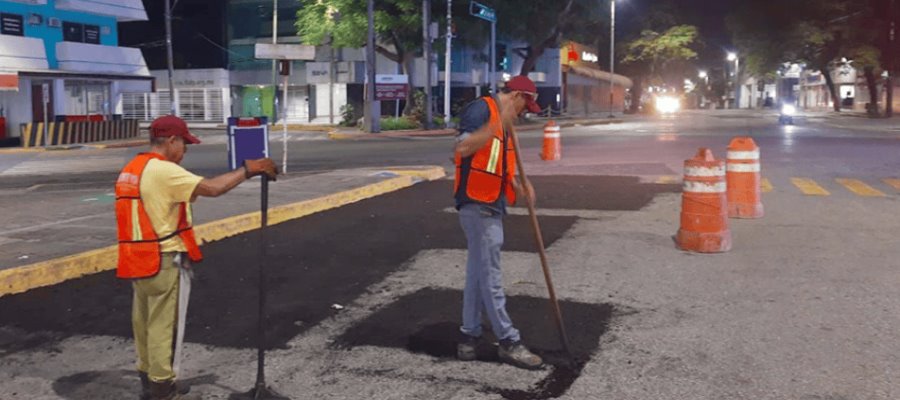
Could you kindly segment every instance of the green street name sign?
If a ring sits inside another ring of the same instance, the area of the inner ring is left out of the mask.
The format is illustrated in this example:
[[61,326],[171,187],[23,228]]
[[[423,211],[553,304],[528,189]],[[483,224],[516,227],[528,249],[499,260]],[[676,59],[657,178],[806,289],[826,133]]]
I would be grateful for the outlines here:
[[470,4],[470,14],[476,17],[492,22],[496,22],[496,14],[495,10],[484,5],[473,1]]

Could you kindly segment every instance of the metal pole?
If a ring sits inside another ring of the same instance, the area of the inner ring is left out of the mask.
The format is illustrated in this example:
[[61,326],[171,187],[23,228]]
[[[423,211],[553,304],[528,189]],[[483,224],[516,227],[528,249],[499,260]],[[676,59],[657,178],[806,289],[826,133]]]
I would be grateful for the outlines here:
[[[272,120],[273,127],[277,120],[276,115],[278,110],[276,106],[277,100],[277,85],[278,87],[277,78],[277,60],[273,59],[271,68],[272,76],[273,98],[273,122]],[[277,44],[278,22],[278,0],[273,0],[272,40],[273,45]]]
[[42,93],[43,115],[43,143],[45,147],[49,146],[48,137],[48,108],[49,96],[47,95],[49,90],[49,84],[45,82],[42,86]]
[[265,324],[266,282],[265,267],[267,256],[266,234],[267,226],[268,196],[268,177],[264,175],[261,178],[261,227],[259,233],[259,255],[260,253],[258,276],[259,281],[258,286],[258,335],[257,339],[258,343],[258,355],[257,376],[256,385],[257,389],[265,387]]
[[735,80],[734,78],[735,86],[734,90],[735,104],[735,108],[740,110],[740,96],[741,88],[739,72],[739,58],[737,55],[735,58]]
[[609,96],[609,116],[610,118],[614,117],[613,112],[614,88],[614,65],[615,23],[615,8],[616,0],[611,0],[611,15],[610,38],[610,65]]
[[[288,167],[288,136],[287,132],[288,100],[288,91],[289,77],[286,73],[283,77],[283,101],[282,107],[283,113],[282,117],[283,137],[283,156],[282,169],[283,173],[287,173]],[[292,61],[286,60],[284,62],[289,63]]]
[[329,123],[334,126],[334,91],[335,73],[336,75],[335,66],[335,58],[334,41],[333,32],[330,35],[330,41],[329,45],[330,49],[329,76]]
[[423,10],[422,14],[423,22],[423,54],[425,61],[425,82],[424,86],[425,100],[425,118],[424,125],[425,129],[431,129],[433,124],[432,105],[432,100],[431,96],[432,92],[431,81],[432,77],[431,64],[432,66],[431,53],[430,14],[431,8],[431,0],[423,0]]
[[496,89],[497,84],[496,79],[496,20],[491,22],[490,59],[489,63],[490,67],[490,74],[489,78],[491,94],[493,96],[497,96]]
[[447,0],[446,33],[445,66],[444,104],[444,123],[445,127],[449,127],[451,118],[450,113],[450,95],[451,73],[451,62],[452,28],[452,0]]
[[165,9],[164,13],[165,17],[166,42],[167,50],[167,68],[170,108],[170,114],[175,116],[175,100],[173,84],[173,73],[174,67],[172,41],[172,26],[171,28],[172,10],[170,4],[170,0],[165,0]]
[[375,66],[376,60],[374,46],[374,38],[375,34],[374,25],[374,0],[367,0],[368,28],[366,50],[366,73],[367,79],[366,90],[365,121],[364,125],[366,131],[370,133],[376,133],[380,131],[380,122],[375,99]]

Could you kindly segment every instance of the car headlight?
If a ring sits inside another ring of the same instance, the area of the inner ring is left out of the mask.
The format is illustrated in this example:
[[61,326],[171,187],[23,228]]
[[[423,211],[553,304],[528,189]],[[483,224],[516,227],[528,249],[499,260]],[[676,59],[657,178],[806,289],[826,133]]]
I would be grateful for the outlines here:
[[673,113],[679,110],[680,106],[679,98],[668,96],[661,96],[656,98],[656,108],[659,112],[664,113]]
[[782,114],[789,116],[792,116],[796,114],[796,107],[790,104],[786,104],[782,106]]

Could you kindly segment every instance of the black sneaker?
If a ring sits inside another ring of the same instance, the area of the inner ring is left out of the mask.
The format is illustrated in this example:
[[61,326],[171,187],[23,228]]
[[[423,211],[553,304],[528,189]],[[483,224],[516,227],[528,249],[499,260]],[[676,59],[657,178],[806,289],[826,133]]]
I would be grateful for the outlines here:
[[520,368],[532,370],[541,369],[543,365],[543,360],[537,355],[528,350],[519,340],[514,342],[503,340],[498,348],[498,356],[501,361]]
[[457,356],[459,360],[464,361],[472,361],[476,360],[476,350],[481,337],[477,337],[464,334],[461,336],[465,337],[457,344]]

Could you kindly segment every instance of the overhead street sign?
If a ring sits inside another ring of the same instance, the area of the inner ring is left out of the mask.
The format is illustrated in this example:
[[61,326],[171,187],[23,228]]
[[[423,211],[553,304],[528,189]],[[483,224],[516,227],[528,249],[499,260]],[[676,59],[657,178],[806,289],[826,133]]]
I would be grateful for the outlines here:
[[306,45],[274,44],[257,43],[255,46],[255,58],[260,59],[295,60],[315,60],[315,47]]
[[484,5],[473,1],[470,4],[470,14],[476,17],[492,22],[496,22],[496,14],[495,10]]

